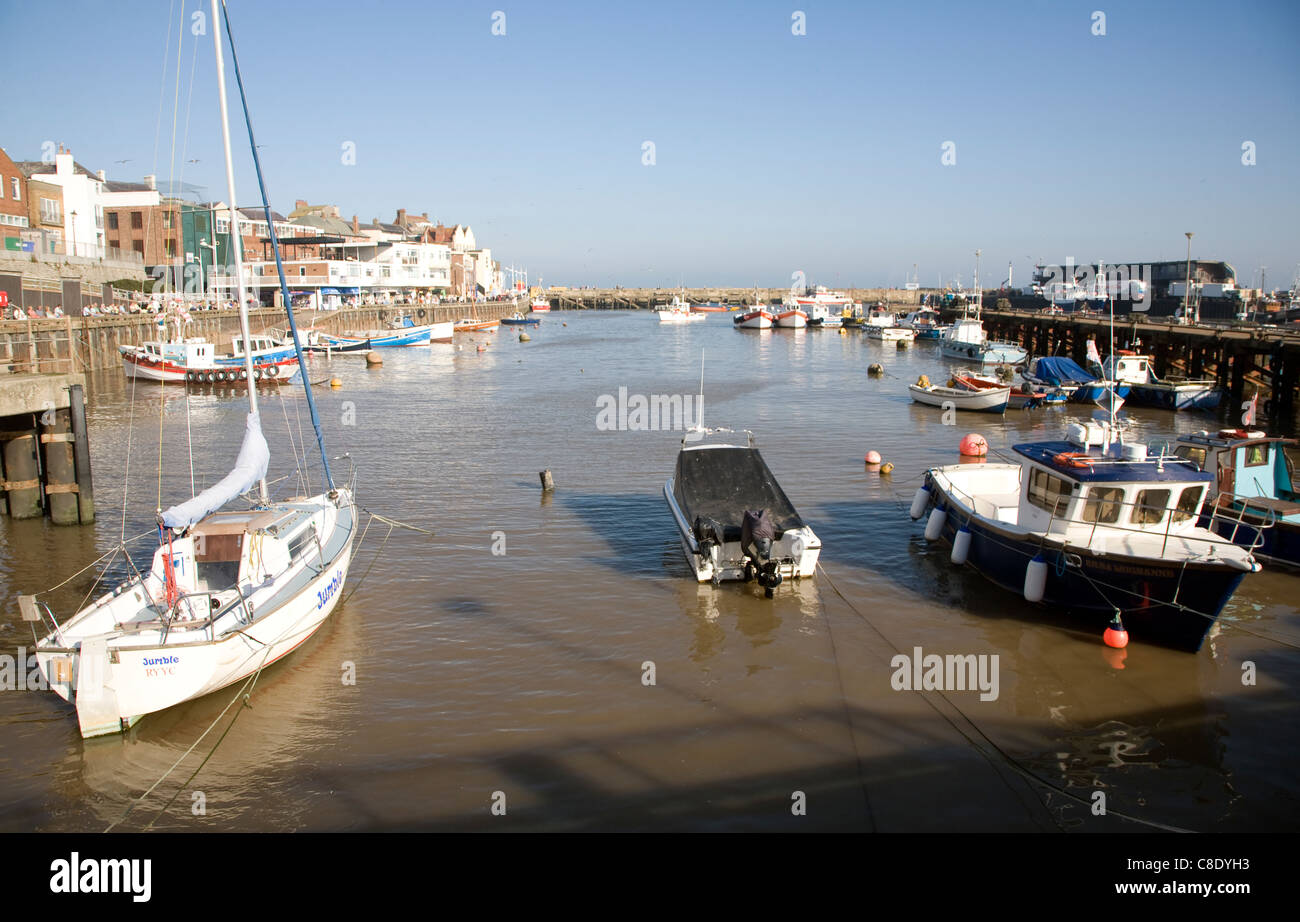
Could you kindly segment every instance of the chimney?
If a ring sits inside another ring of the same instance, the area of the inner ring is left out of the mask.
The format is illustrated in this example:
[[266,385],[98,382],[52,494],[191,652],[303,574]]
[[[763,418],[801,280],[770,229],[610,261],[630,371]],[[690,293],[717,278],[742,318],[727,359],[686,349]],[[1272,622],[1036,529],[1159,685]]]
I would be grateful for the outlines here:
[[97,178],[102,182],[106,182],[106,172],[103,168],[96,171]]
[[308,201],[299,199],[295,201],[295,210],[300,209],[306,208],[308,205]]
[[428,211],[427,213],[427,211],[423,213],[422,212],[422,217],[427,223],[429,219]]
[[156,174],[146,174],[143,178],[144,184],[151,190],[156,191]]
[[406,224],[407,216],[406,210],[404,209],[398,209],[395,223],[403,226]]
[[354,214],[352,218],[352,229],[354,234],[359,234],[359,224],[358,217]]

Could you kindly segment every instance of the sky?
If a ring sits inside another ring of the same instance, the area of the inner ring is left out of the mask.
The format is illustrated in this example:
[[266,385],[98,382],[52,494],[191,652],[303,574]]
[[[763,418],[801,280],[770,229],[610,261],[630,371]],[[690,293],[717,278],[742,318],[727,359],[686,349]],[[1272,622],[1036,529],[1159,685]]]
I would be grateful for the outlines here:
[[[1300,2],[1141,2],[702,2],[368,2],[228,0],[272,207],[287,214],[297,199],[337,205],[345,218],[393,220],[397,208],[474,228],[479,245],[547,285],[789,285],[794,277],[835,287],[904,284],[915,267],[922,286],[970,281],[979,249],[982,282],[1026,284],[1035,263],[1137,263],[1184,258],[1190,230],[1193,257],[1231,262],[1242,285],[1289,285],[1300,267]],[[67,144],[79,162],[124,181],[149,173],[205,186],[210,198],[226,200],[209,0],[6,3],[0,4],[0,36],[47,35],[55,22],[57,41],[6,41],[10,91],[0,101],[0,143],[13,159],[38,159],[48,142]],[[227,53],[236,177],[242,205],[258,199]]]

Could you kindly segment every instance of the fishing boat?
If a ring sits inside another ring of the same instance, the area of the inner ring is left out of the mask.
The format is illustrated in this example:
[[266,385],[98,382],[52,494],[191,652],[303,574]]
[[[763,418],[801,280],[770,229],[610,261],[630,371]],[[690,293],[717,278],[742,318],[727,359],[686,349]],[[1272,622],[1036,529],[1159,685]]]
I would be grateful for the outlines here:
[[900,324],[913,330],[917,340],[927,341],[932,340],[939,340],[947,329],[948,325],[942,324],[940,314],[937,310],[924,307],[906,314]]
[[804,310],[810,318],[821,318],[829,325],[830,318],[841,317],[846,313],[853,314],[857,306],[850,296],[841,291],[832,291],[820,285],[813,290],[800,295],[792,294],[787,297],[793,306]]
[[914,402],[947,410],[952,409],[977,412],[1003,413],[1007,409],[1010,398],[1011,386],[1005,386],[974,390],[964,388],[932,385],[924,375],[916,383],[907,386]]
[[900,342],[909,343],[914,341],[916,334],[912,328],[899,325],[893,313],[882,305],[873,306],[868,312],[862,329],[868,338],[880,341],[896,343]]
[[384,329],[335,335],[320,333],[318,342],[331,349],[349,346],[357,347],[367,342],[369,348],[389,348],[423,346],[433,341],[450,342],[450,322],[431,324],[417,324],[408,316],[402,316]]
[[189,338],[179,341],[147,341],[139,345],[123,345],[118,347],[126,377],[163,383],[203,383],[248,381],[250,375],[255,382],[269,384],[289,383],[298,376],[299,366],[296,356],[286,354],[279,347],[254,351],[251,355],[251,371],[245,367],[245,355],[217,355],[212,344],[202,338]]
[[1224,512],[1223,516],[1213,517],[1203,513],[1203,524],[1209,525],[1211,517],[1216,533],[1254,550],[1254,555],[1265,562],[1300,568],[1300,496],[1297,492],[1294,469],[1287,450],[1297,447],[1297,440],[1268,436],[1262,431],[1243,428],[1220,430],[1213,433],[1204,430],[1178,437],[1174,450],[1176,455],[1212,475],[1210,498],[1213,507]]
[[551,306],[548,300],[539,295],[532,298],[530,305],[530,311],[533,313],[543,313],[551,311]]
[[771,329],[775,319],[774,315],[763,307],[757,307],[739,314],[732,320],[736,329]]
[[978,280],[978,252],[973,296],[966,298],[962,316],[956,319],[940,339],[942,354],[946,357],[983,364],[1019,364],[1027,359],[1027,351],[1014,343],[991,341],[987,338],[981,319],[982,295]]
[[1213,379],[1195,379],[1173,376],[1161,378],[1154,373],[1152,357],[1125,350],[1118,350],[1102,363],[1104,376],[1130,387],[1129,399],[1132,404],[1174,410],[1202,409],[1207,410],[1217,408],[1224,392]]
[[799,308],[784,308],[773,313],[773,325],[778,328],[802,329],[807,327],[809,323],[809,318],[806,312]]
[[464,318],[454,322],[453,328],[455,333],[491,332],[497,330],[499,326],[499,320],[480,320],[474,317]]
[[675,295],[667,306],[656,309],[657,318],[662,323],[680,323],[694,320],[703,319],[704,315],[700,313],[692,313],[690,303],[679,295]]
[[1249,547],[1241,547],[1198,523],[1213,477],[1185,460],[1165,453],[1149,454],[1144,445],[1124,443],[1115,418],[1119,398],[1109,398],[1110,411],[1104,420],[1070,424],[1064,440],[1013,445],[1018,460],[1008,463],[962,464],[930,468],[910,507],[913,520],[926,516],[925,539],[950,544],[952,562],[970,566],[999,586],[1052,609],[1075,612],[1141,640],[1196,651],[1245,575],[1260,569]]
[[511,317],[506,318],[502,318],[500,322],[504,325],[540,325],[541,319],[536,317],[526,316],[516,311]]
[[813,577],[821,548],[821,541],[797,513],[755,446],[752,434],[747,432],[746,446],[707,440],[730,429],[690,429],[683,438],[673,474],[662,489],[680,536],[683,552],[698,582],[730,580],[757,581],[769,599],[783,579]]
[[[239,454],[230,473],[215,485],[159,514],[158,543],[149,572],[135,574],[66,618],[58,615],[39,594],[20,596],[22,616],[49,632],[37,642],[36,659],[52,690],[75,707],[81,734],[86,738],[122,732],[145,716],[241,682],[296,649],[314,634],[340,601],[348,572],[357,517],[352,486],[334,483],[308,379],[303,382],[322,460],[326,492],[282,501],[270,500],[266,478],[270,451],[261,429],[257,388],[247,388],[248,409]],[[236,202],[227,115],[221,33],[214,2],[214,38],[229,201]],[[285,305],[292,304],[250,125],[250,141]],[[246,342],[250,336],[244,265],[239,246],[233,249],[240,327]],[[302,361],[292,308],[285,307],[298,361]],[[250,490],[256,498],[233,509],[224,509]],[[245,355],[244,371],[251,378],[256,367],[251,354]]]

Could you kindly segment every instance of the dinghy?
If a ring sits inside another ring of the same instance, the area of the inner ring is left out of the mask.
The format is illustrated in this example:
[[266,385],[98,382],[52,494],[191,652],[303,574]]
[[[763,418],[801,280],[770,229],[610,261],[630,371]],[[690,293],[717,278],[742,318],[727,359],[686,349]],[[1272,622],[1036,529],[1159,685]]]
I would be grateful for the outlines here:
[[916,384],[909,385],[909,391],[914,402],[944,409],[1000,413],[1005,411],[1009,403],[1011,390],[1010,386],[994,387],[977,390],[931,385],[923,375]]
[[813,576],[821,548],[820,540],[801,519],[753,443],[752,433],[744,446],[703,441],[718,433],[729,433],[733,430],[694,428],[683,438],[674,473],[665,483],[663,492],[676,524],[686,558],[698,582],[730,580],[757,581],[769,599],[783,579]]

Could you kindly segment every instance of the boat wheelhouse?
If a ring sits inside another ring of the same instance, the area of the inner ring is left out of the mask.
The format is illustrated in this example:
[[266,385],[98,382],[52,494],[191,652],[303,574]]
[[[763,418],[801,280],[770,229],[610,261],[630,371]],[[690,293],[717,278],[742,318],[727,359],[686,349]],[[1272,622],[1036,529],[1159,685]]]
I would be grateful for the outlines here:
[[900,324],[911,329],[915,332],[917,340],[939,340],[948,327],[941,322],[941,317],[938,311],[931,308],[923,308],[906,314]]
[[1180,436],[1175,443],[1174,453],[1213,476],[1211,497],[1216,508],[1225,510],[1228,516],[1215,520],[1216,531],[1235,542],[1249,546],[1259,542],[1254,554],[1267,562],[1300,568],[1300,496],[1297,492],[1293,464],[1287,450],[1297,447],[1297,440],[1269,436],[1259,430],[1226,429],[1213,433],[1203,431]]
[[[945,466],[931,469],[913,501],[912,518],[927,516],[925,539],[950,544],[952,562],[971,567],[996,584],[1035,603],[1092,617],[1100,629],[1118,615],[1135,639],[1196,651],[1246,574],[1260,570],[1250,547],[1239,546],[1218,533],[1219,519],[1240,519],[1206,503],[1214,478],[1182,458],[1162,453],[1150,456],[1145,447],[1118,440],[1113,422],[1070,425],[1066,440],[1014,445],[1019,462]],[[1203,526],[1200,518],[1208,509],[1209,521]]]

